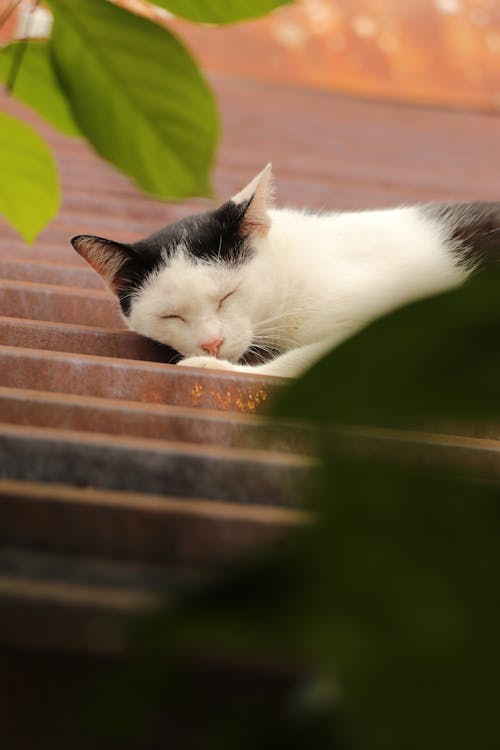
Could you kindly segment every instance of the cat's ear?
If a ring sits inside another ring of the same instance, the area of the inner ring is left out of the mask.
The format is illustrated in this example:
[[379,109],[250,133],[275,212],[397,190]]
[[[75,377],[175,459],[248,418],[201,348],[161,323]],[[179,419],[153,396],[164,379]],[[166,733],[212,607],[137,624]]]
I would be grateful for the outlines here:
[[72,238],[71,242],[74,248],[101,276],[108,286],[113,292],[118,293],[126,280],[124,273],[126,265],[131,261],[137,260],[137,253],[129,246],[99,237],[87,235],[80,235]]
[[245,234],[257,234],[264,236],[268,232],[271,222],[268,209],[272,205],[274,189],[274,181],[271,162],[248,184],[248,185],[231,198],[232,202],[245,207],[244,213],[242,219],[242,227]]

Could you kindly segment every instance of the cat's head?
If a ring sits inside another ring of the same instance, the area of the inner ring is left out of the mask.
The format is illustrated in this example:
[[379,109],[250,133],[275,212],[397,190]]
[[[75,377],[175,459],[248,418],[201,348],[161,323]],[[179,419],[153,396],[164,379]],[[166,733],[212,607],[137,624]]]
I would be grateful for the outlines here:
[[185,356],[209,354],[237,362],[252,346],[255,326],[260,314],[259,306],[266,282],[258,276],[258,257],[269,231],[271,220],[268,211],[272,188],[272,174],[270,163],[241,191],[213,211],[188,217],[166,227],[146,238],[131,244],[123,244],[96,236],[82,235],[72,238],[73,247],[103,278],[107,285],[118,297],[124,317],[132,329],[143,335],[169,345]]

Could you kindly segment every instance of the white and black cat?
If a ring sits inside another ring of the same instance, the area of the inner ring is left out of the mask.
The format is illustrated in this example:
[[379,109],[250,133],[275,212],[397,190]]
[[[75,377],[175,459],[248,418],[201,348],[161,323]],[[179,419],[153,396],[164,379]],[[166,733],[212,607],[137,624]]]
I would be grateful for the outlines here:
[[[435,203],[384,210],[315,214],[305,211],[272,208],[272,173],[270,164],[240,192],[215,210],[186,218],[130,245],[92,236],[77,236],[71,241],[75,249],[103,278],[118,297],[126,322],[135,332],[169,345],[186,357],[181,365],[295,377],[334,346],[374,318],[409,301],[459,285],[478,266],[500,255],[500,203]],[[274,358],[259,365],[244,364],[250,353],[268,353]]]

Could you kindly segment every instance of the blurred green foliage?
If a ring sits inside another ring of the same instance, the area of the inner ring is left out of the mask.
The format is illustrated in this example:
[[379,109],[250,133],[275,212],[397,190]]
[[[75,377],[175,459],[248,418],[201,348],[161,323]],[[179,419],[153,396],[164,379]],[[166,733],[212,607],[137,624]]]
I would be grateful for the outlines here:
[[[54,28],[49,42],[17,42],[0,51],[0,80],[11,83],[13,94],[66,134],[85,137],[96,151],[130,177],[145,191],[161,198],[171,199],[211,195],[210,174],[219,135],[218,113],[211,89],[190,53],[171,31],[105,0],[47,0],[54,15]],[[283,4],[284,0],[232,0],[227,3],[210,0],[197,3],[172,1],[159,3],[174,13],[195,20],[217,23],[228,23],[264,14]],[[31,203],[20,208],[15,190],[10,200],[2,202],[1,209],[7,220],[30,242],[54,214],[52,210],[41,223],[42,211],[31,210]],[[59,205],[56,168],[52,160],[52,172],[41,185],[49,202]],[[11,161],[6,161],[0,173],[0,192],[7,194],[14,179]],[[27,180],[40,178],[36,159],[31,166],[27,149],[24,155],[24,170]]]
[[469,281],[465,287],[414,303],[376,321],[334,350],[289,391],[279,410],[281,415],[313,419],[320,424],[351,424],[415,428],[446,420],[483,419],[500,417],[500,401],[497,396],[500,371],[500,352],[499,279],[498,272],[491,268],[487,272]]
[[[317,514],[317,522],[294,534],[259,560],[228,572],[224,579],[188,597],[180,606],[143,619],[131,634],[131,664],[112,694],[117,718],[111,736],[143,748],[145,727],[154,726],[153,717],[172,709],[187,748],[334,748],[338,750],[464,750],[499,748],[498,677],[500,670],[498,583],[500,576],[500,509],[498,480],[486,482],[480,471],[468,469],[457,459],[429,470],[403,440],[382,454],[338,438],[341,424],[397,425],[400,430],[423,427],[429,420],[496,417],[500,408],[496,384],[500,382],[499,327],[500,273],[475,277],[462,289],[416,303],[379,320],[336,349],[287,391],[277,410],[280,417],[309,419],[323,436],[323,468],[309,499]],[[99,733],[110,728],[108,710],[102,712]],[[194,689],[206,680],[205,692]],[[193,679],[193,661],[199,670]]]

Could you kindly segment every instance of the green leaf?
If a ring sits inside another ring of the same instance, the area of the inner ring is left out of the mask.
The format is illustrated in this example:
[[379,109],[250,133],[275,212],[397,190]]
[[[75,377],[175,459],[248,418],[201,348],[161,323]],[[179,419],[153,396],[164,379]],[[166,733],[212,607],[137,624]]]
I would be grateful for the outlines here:
[[[498,603],[500,508],[498,487],[376,462],[362,458],[331,460],[323,476],[319,507],[320,521],[264,558],[200,591],[175,611],[170,600],[164,612],[155,612],[136,629],[134,669],[121,680],[115,697],[107,690],[107,706],[114,703],[131,716],[143,700],[143,709],[177,699],[175,717],[184,712],[199,717],[200,747],[338,748],[342,750],[462,750],[499,747],[498,695],[500,607]],[[201,655],[200,673],[207,661],[231,666],[230,674],[241,675],[231,699],[231,717],[239,716],[230,745],[223,742],[228,728],[227,700],[210,701],[210,723],[202,724],[206,698],[193,691],[192,662],[189,658],[184,676],[178,654]],[[300,677],[315,675],[327,689],[315,704],[297,689]],[[250,705],[241,685],[257,676],[250,665],[266,666],[264,689],[256,690]],[[298,731],[318,729],[317,717],[326,720],[327,736],[318,744],[292,740]],[[291,678],[280,690],[272,689],[274,677],[288,664]]]
[[56,165],[52,154],[46,144],[32,128],[18,120],[0,112],[0,162],[2,166],[0,172],[0,211],[12,226],[20,232],[27,242],[31,243],[48,222],[56,216],[60,203],[60,191]]
[[376,321],[335,349],[289,389],[278,409],[281,416],[311,419],[327,425],[346,424],[416,427],[438,421],[500,417],[500,274],[498,270],[489,269],[468,282],[460,289],[412,304]]
[[155,0],[155,4],[161,6],[170,11],[175,15],[195,22],[219,24],[225,24],[262,16],[283,5],[290,4],[293,0],[171,0]]
[[[75,122],[68,102],[57,78],[52,65],[49,46],[47,42],[30,42],[27,46],[15,83],[12,93],[15,97],[34,109],[60,131],[71,136],[80,136],[81,134]],[[6,82],[14,59],[20,48],[20,42],[15,42],[0,50],[0,80]]]
[[303,635],[325,669],[339,680],[343,700],[364,747],[374,750],[422,750],[464,750],[472,746],[492,748],[500,746],[497,680],[500,664],[498,599],[500,508],[498,487],[441,475],[427,475],[419,468],[412,470],[361,459],[330,459],[323,481],[321,521],[301,562],[310,591],[302,606],[309,612],[309,623]]
[[189,53],[169,31],[102,0],[50,0],[54,14],[54,28],[51,42],[54,64],[80,129],[99,153],[136,181],[146,191],[167,199],[210,194],[209,175],[218,134],[218,117],[212,93]]

